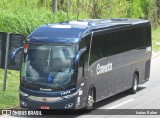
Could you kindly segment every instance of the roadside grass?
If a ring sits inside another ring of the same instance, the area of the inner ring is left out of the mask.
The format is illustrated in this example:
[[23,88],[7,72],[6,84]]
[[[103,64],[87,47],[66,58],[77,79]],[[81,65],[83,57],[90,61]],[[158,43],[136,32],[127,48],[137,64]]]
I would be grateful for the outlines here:
[[4,70],[2,69],[0,69],[0,109],[5,109],[14,107],[19,105],[19,73],[18,71],[14,71],[8,70],[7,78],[6,91],[3,91],[3,80]]
[[153,51],[158,52],[156,51],[160,51],[160,26],[157,28],[152,30],[152,41]]

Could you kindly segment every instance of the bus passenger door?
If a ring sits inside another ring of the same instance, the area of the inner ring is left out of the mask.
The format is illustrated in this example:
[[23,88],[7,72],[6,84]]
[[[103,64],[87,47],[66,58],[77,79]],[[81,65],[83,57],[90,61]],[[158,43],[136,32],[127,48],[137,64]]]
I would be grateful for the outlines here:
[[88,92],[86,91],[87,85],[86,83],[85,85],[85,80],[87,79],[85,79],[88,72],[86,71],[88,71],[87,66],[88,68],[88,64],[89,63],[85,62],[84,56],[85,58],[85,54],[82,54],[80,58],[78,63],[77,76],[78,76],[77,79],[77,88],[79,91],[79,92],[77,96],[77,108],[81,108],[85,106],[86,104],[87,97],[86,99],[86,97]]

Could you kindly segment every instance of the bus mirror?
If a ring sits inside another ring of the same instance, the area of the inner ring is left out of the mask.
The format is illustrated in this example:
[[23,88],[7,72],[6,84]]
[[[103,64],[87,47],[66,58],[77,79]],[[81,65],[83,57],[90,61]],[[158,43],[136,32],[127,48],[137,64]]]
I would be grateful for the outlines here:
[[14,65],[15,63],[15,57],[17,53],[23,49],[23,47],[18,47],[20,48],[17,48],[13,51],[11,52],[10,57],[11,65]]

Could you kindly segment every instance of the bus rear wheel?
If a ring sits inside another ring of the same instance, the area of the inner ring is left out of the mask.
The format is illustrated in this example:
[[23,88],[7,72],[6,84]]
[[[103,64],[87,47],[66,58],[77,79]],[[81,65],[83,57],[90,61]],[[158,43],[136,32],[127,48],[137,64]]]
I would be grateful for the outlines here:
[[138,77],[135,73],[133,76],[133,82],[131,90],[130,88],[130,93],[133,94],[135,94],[137,92],[138,86]]
[[88,92],[87,102],[87,106],[85,108],[86,113],[87,112],[91,112],[93,108],[95,102],[94,97],[94,93],[93,89],[90,89],[89,94]]

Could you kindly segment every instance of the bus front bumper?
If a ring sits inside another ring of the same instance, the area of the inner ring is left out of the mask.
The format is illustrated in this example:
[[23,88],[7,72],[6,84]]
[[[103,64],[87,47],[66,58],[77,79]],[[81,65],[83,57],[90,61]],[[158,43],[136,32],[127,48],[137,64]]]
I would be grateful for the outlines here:
[[[76,107],[75,102],[76,104],[76,98],[75,96],[70,98],[66,98],[66,99],[64,98],[60,100],[58,100],[54,102],[50,101],[54,99],[54,97],[49,99],[47,97],[37,97],[37,101],[35,97],[35,99],[28,98],[30,97],[25,97],[21,95],[20,96],[20,107],[23,108],[38,109],[75,109]],[[41,99],[44,101],[39,100]],[[48,99],[48,101],[46,100]]]

